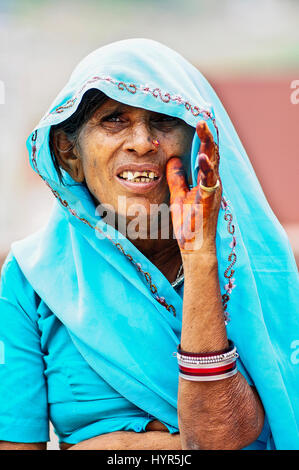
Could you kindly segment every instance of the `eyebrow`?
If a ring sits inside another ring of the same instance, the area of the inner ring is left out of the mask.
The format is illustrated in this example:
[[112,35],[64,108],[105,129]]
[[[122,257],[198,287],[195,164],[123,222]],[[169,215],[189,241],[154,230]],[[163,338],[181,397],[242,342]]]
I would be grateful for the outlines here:
[[[101,107],[95,112],[94,117],[108,117],[111,115],[118,114],[118,115],[122,113],[127,111],[128,109],[132,108],[132,106],[119,102],[118,103],[114,103],[107,105],[107,108],[103,109]],[[149,110],[145,110],[147,111],[152,115],[157,117],[162,116],[169,116],[166,114],[155,111]]]
[[131,107],[128,105],[124,105],[123,103],[119,103],[117,104],[112,104],[105,109],[104,110],[100,108],[99,108],[98,112],[99,112],[104,115],[105,115],[118,112],[123,112],[125,109]]

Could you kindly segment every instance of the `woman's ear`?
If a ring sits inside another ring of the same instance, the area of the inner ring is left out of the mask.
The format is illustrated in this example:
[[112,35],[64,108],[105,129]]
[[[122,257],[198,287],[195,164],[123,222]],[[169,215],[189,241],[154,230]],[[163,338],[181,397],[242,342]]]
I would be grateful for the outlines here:
[[82,161],[78,151],[74,144],[70,141],[65,132],[61,130],[57,130],[53,136],[53,149],[58,163],[76,182],[81,183],[85,180],[83,169]]

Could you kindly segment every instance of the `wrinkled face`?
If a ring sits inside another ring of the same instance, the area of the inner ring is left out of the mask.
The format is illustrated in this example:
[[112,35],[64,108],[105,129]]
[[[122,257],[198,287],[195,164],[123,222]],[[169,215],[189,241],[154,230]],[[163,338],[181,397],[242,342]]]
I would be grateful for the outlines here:
[[[152,204],[169,203],[169,191],[165,174],[166,163],[172,156],[177,156],[182,159],[191,184],[189,164],[192,140],[194,133],[194,129],[182,120],[143,109],[129,106],[113,100],[109,98],[94,114],[84,126],[80,132],[77,150],[87,186],[96,201],[112,205],[117,213],[128,212],[130,205],[141,204],[148,213]],[[125,206],[119,207],[119,196],[123,196],[122,201],[126,201]]]

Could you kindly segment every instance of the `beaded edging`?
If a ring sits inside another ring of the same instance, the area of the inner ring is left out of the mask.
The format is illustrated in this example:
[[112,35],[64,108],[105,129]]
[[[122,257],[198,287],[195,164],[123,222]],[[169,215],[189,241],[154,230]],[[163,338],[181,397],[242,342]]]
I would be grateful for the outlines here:
[[227,223],[227,229],[230,235],[232,235],[232,241],[230,244],[231,251],[228,257],[229,265],[225,271],[224,276],[228,281],[224,288],[226,292],[222,296],[222,300],[223,308],[225,323],[227,324],[230,320],[229,315],[227,311],[227,304],[230,298],[230,295],[232,291],[236,286],[234,282],[235,280],[233,276],[236,270],[232,269],[235,264],[237,260],[237,256],[235,252],[235,248],[237,244],[235,233],[235,227],[232,223],[233,217],[232,213],[230,212],[229,203],[223,196],[221,202],[221,207],[224,211],[224,218]]
[[171,94],[167,92],[163,92],[160,88],[151,88],[147,85],[138,85],[131,83],[126,83],[122,81],[118,81],[109,76],[95,76],[88,80],[87,80],[73,98],[68,100],[64,105],[60,105],[52,111],[46,114],[42,119],[42,121],[47,119],[51,115],[60,114],[74,105],[85,88],[90,84],[101,81],[108,82],[116,86],[119,90],[128,92],[135,95],[137,91],[139,91],[145,94],[149,94],[155,98],[159,99],[165,103],[174,102],[184,106],[186,110],[191,112],[194,117],[201,115],[204,119],[210,119],[215,127],[218,144],[219,142],[219,134],[215,119],[211,112],[192,104],[179,95]]

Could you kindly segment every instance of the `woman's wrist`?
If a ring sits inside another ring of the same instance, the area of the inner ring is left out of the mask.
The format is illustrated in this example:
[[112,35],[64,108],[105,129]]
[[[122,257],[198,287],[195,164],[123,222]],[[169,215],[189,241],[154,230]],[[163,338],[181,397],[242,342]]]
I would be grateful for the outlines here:
[[216,248],[207,250],[200,250],[191,255],[183,255],[184,271],[185,282],[184,287],[183,314],[183,319],[181,339],[181,347],[187,351],[195,352],[208,351],[223,349],[227,346],[227,337],[226,337],[221,294],[218,276],[218,262],[216,254]]
[[212,266],[218,264],[216,248],[216,245],[210,245],[202,248],[202,249],[191,252],[181,252],[182,261],[183,261],[185,276],[189,268],[194,269],[194,267],[200,268],[205,265]]

